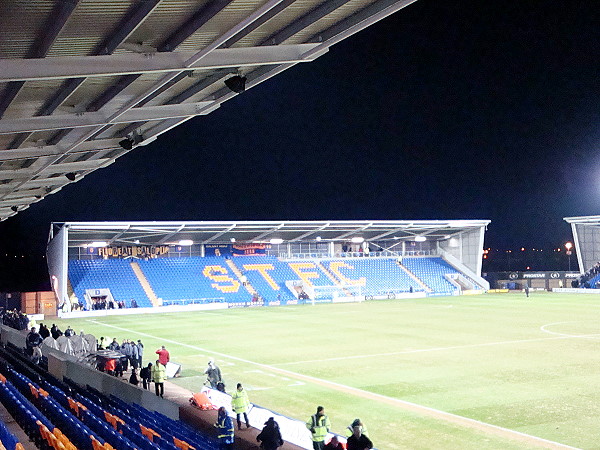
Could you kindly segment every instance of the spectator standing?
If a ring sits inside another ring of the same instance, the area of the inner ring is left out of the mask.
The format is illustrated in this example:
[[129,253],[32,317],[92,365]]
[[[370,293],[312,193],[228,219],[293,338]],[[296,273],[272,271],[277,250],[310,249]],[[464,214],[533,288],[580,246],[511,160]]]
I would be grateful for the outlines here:
[[144,346],[141,340],[138,339],[137,341],[138,353],[138,366],[141,368],[143,364],[143,354]]
[[113,341],[109,344],[108,349],[111,350],[116,351],[120,351],[120,346],[117,340],[117,338],[113,338]]
[[265,425],[261,432],[257,437],[257,441],[261,443],[261,448],[265,450],[275,450],[284,444],[280,431],[279,427],[277,423],[271,416],[264,425]]
[[167,364],[170,360],[170,355],[168,351],[166,349],[164,345],[154,353],[159,354],[158,358],[159,362],[164,366],[168,365]]
[[155,390],[156,396],[160,396],[162,398],[164,395],[164,382],[166,378],[166,370],[165,366],[158,359],[152,369],[152,379],[155,384]]
[[32,327],[26,338],[26,346],[28,353],[31,357],[33,361],[37,364],[41,358],[41,351],[40,347],[43,340],[41,336],[37,331],[35,327]]
[[316,414],[312,415],[306,425],[310,431],[314,450],[324,450],[324,441],[331,427],[330,420],[326,414],[323,406],[318,406]]
[[139,381],[135,368],[132,368],[132,372],[129,379],[129,383],[134,385],[138,387]]
[[137,344],[133,341],[130,341],[131,352],[130,361],[132,368],[137,369],[138,369],[139,365],[139,348]]
[[355,426],[353,430],[353,434],[347,439],[347,450],[364,450],[373,448],[373,444],[370,439],[361,432],[361,426]]
[[69,325],[65,331],[64,334],[66,337],[70,337],[74,335],[75,333],[73,329]]
[[232,395],[232,406],[233,410],[236,414],[238,429],[242,430],[241,429],[241,415],[243,414],[247,427],[250,428],[248,417],[247,413],[249,405],[249,401],[247,393],[244,389],[241,383],[238,383],[236,391]]
[[346,432],[345,437],[350,437],[354,432],[354,427],[359,426],[361,427],[361,434],[368,437],[368,431],[366,427],[361,420],[357,418],[352,423],[352,424],[347,427],[345,431]]
[[220,407],[218,411],[218,415],[216,424],[214,425],[218,431],[218,438],[221,450],[226,450],[233,449],[234,437],[234,430],[233,423],[231,419],[228,415],[225,407]]
[[152,363],[148,363],[147,367],[142,368],[140,371],[140,377],[142,381],[143,388],[145,389],[149,389],[152,376]]
[[203,373],[207,375],[207,380],[210,385],[212,389],[217,389],[218,384],[222,381],[220,368],[215,364],[213,360],[209,360],[207,369]]

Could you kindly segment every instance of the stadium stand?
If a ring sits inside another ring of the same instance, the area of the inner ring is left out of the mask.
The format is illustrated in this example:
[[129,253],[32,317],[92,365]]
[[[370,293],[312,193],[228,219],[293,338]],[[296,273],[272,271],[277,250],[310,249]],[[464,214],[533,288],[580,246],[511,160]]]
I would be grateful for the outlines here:
[[[282,304],[297,300],[302,286],[306,288],[360,286],[360,295],[376,296],[411,292],[425,292],[429,295],[451,295],[461,289],[449,278],[460,275],[466,279],[470,279],[440,257],[404,257],[400,263],[398,257],[365,257],[326,259],[302,259],[284,260],[271,256],[235,256],[230,259],[214,256],[209,257],[159,258],[137,261],[147,282],[163,305],[224,302],[235,303],[247,303],[252,301],[252,292],[256,292],[266,303],[277,302]],[[152,306],[127,260],[84,260],[69,262],[71,283],[77,296],[82,299],[85,289],[109,288],[116,300],[123,300],[129,305],[131,299],[135,298],[139,306]],[[289,282],[301,286],[295,289]]]
[[[64,382],[59,381],[43,369],[32,364],[19,356],[18,351],[8,348],[0,348],[0,401],[38,448],[77,450],[121,449],[126,450],[153,450],[160,449],[173,450],[195,448],[199,450],[216,450],[219,446],[214,440],[197,432],[184,422],[173,420],[159,413],[150,411],[138,405],[128,404],[113,396],[107,396],[89,386],[84,388],[65,378]],[[0,429],[0,438],[5,434]]]
[[69,276],[73,290],[80,301],[85,298],[84,294],[86,289],[93,289],[106,288],[110,289],[113,296],[116,300],[125,301],[128,307],[133,298],[140,307],[149,307],[153,306],[142,288],[138,279],[133,271],[129,260],[119,259],[95,260],[69,260]]
[[446,279],[446,275],[461,273],[454,268],[440,257],[431,257],[421,258],[417,257],[415,258],[404,258],[401,263],[416,276],[420,279],[436,293],[440,294],[447,293],[452,293],[457,291],[458,287]]

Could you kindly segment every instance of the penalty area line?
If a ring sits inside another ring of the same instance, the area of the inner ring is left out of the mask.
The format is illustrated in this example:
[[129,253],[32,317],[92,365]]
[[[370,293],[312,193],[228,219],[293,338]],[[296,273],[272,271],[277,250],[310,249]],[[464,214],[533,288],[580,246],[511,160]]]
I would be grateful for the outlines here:
[[[192,345],[134,330],[105,323],[91,319],[87,320],[91,322],[103,326],[139,335],[184,347],[198,350],[259,367],[288,376],[359,397],[376,401],[401,408],[408,411],[476,430],[482,433],[492,434],[507,439],[517,440],[545,448],[562,449],[575,449],[577,448],[531,435],[455,414],[418,404],[353,387],[276,367]],[[563,337],[547,338],[548,339],[566,339]]]

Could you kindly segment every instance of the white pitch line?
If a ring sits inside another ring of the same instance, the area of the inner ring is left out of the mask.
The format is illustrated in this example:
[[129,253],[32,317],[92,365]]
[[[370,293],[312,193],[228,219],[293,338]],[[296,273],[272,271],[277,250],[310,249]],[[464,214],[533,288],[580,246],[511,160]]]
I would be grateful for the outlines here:
[[556,335],[569,338],[589,338],[593,339],[598,338],[600,334],[596,333],[597,334],[574,335],[566,333],[561,333],[549,330],[546,328],[556,325],[571,323],[577,323],[577,321],[564,321],[562,322],[557,322],[546,324],[540,327],[541,331],[549,334]]
[[[410,411],[436,418],[441,418],[449,422],[484,432],[486,428],[490,433],[504,437],[511,436],[535,444],[563,449],[577,449],[574,447],[517,431],[436,409],[357,388],[326,380],[290,371],[273,366],[214,351],[137,331],[89,319],[90,322],[131,333],[189,348],[210,353],[267,369],[271,371],[282,373],[295,378],[300,379],[348,393],[364,398],[379,400],[385,403],[394,405]],[[535,340],[564,339],[569,337],[558,337],[554,338],[534,339]]]
[[566,339],[575,338],[579,338],[598,335],[584,335],[580,336],[570,335],[565,335],[550,332],[548,333],[560,335],[557,337],[548,337],[517,340],[500,341],[494,342],[461,345],[442,347],[435,347],[420,349],[408,350],[393,352],[379,353],[358,355],[344,356],[321,359],[288,362],[276,364],[276,366],[283,366],[322,362],[327,362],[341,360],[361,359],[366,358],[386,356],[393,356],[407,354],[421,353],[461,349],[482,347],[525,343],[541,341]]

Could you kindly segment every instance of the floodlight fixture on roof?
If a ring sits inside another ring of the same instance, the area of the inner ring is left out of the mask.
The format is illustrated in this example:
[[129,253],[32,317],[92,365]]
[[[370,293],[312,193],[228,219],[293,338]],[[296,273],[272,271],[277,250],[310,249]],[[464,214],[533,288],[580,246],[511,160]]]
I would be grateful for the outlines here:
[[428,239],[424,236],[420,235],[416,236],[415,235],[414,241],[417,242],[424,242]]
[[108,244],[108,242],[104,241],[95,241],[88,244],[88,247],[92,247],[97,248],[106,247]]
[[272,238],[271,240],[270,238],[270,243],[276,245],[278,245],[283,243],[283,239],[281,238]]
[[351,240],[352,243],[356,243],[360,244],[360,243],[364,242],[364,238],[363,237],[355,236],[356,237],[352,237]]
[[245,87],[247,79],[246,77],[236,75],[229,78],[224,81],[225,85],[232,91],[239,94],[245,91]]
[[193,245],[194,242],[191,240],[187,239],[183,239],[183,240],[178,241],[178,245],[183,246],[189,246]]

